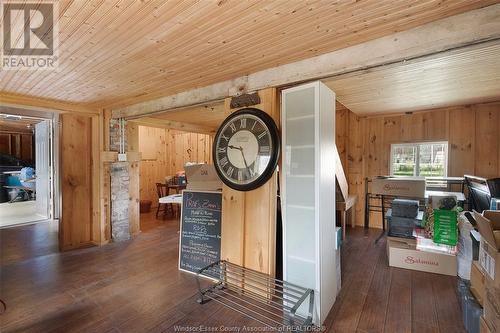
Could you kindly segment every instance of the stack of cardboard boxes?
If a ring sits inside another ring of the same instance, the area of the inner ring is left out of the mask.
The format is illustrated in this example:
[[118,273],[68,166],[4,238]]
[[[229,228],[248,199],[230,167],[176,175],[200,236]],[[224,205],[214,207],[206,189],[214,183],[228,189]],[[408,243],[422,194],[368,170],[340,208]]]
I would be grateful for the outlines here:
[[[387,240],[387,253],[390,266],[422,271],[456,276],[457,272],[457,264],[456,253],[434,243],[423,235],[419,236],[414,230],[422,225],[423,211],[419,210],[419,201],[403,200],[395,199],[392,206],[392,209],[387,212],[387,218],[389,222],[389,236]],[[426,196],[426,182],[424,178],[390,177],[377,177],[372,180],[371,189],[371,193],[374,194],[399,198],[419,198],[424,199]]]
[[[423,228],[423,221],[424,212],[419,209],[419,201],[400,199],[395,199],[392,203],[392,208],[388,210],[387,217],[389,228],[387,246],[388,257],[390,266],[422,271],[449,275],[453,276],[457,276],[456,235],[453,237],[455,241],[454,245],[441,244],[435,243],[433,239],[428,237]],[[454,228],[456,234],[456,222]]]
[[500,211],[484,211],[483,214],[474,213],[474,218],[476,221],[481,237],[478,262],[473,262],[471,269],[471,290],[485,310],[481,319],[481,332],[500,332]]

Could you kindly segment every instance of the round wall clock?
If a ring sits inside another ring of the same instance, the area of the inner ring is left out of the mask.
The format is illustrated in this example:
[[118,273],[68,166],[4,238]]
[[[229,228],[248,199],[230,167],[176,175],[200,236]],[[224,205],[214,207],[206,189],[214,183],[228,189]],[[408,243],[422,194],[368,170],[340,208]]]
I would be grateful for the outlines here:
[[279,132],[273,119],[267,113],[255,108],[246,108],[235,112],[226,118],[215,135],[212,153],[216,171],[223,182],[231,188],[242,191],[252,190],[264,184],[272,175],[277,165],[280,152]]

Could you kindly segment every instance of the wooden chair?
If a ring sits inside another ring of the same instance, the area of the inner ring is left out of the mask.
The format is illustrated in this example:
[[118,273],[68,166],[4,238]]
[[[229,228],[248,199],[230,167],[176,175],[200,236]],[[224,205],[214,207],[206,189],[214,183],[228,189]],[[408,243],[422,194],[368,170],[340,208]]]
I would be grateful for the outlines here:
[[[158,201],[158,205],[156,214],[156,218],[158,218],[160,212],[163,212],[163,217],[164,219],[170,209],[171,214],[173,214],[174,213],[172,204],[161,203]],[[158,198],[158,200],[164,197],[169,195],[169,189],[167,184],[160,183],[156,183],[157,192]]]
[[[166,184],[168,188],[168,191],[169,195],[172,194],[180,194],[182,190],[186,188],[186,186],[184,185],[179,185],[179,177],[177,176],[173,176],[171,177],[166,179]],[[171,203],[173,214],[175,217],[179,216],[180,212],[180,207],[177,205],[172,205]]]

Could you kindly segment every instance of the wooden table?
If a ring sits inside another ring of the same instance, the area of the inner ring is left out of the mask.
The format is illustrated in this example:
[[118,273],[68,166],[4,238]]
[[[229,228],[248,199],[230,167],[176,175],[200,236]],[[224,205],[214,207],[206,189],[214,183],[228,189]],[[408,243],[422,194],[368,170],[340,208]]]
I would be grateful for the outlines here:
[[[167,197],[164,198],[173,197],[177,195],[178,195],[182,198],[182,194],[181,196],[180,194],[186,187],[186,185],[168,184],[167,185]],[[179,205],[172,206],[174,216],[178,216],[180,211],[179,207]],[[175,203],[173,202],[168,202],[171,203]],[[181,200],[181,204],[182,203],[182,199]]]
[[[343,201],[337,201],[336,204],[336,211],[340,211],[341,221],[342,234],[342,238],[345,239],[345,235],[346,231],[345,231],[347,216],[347,211],[348,211],[353,207],[354,207],[357,201],[357,195],[351,194],[353,195],[348,195],[347,200]],[[355,213],[351,212],[351,226],[355,228]]]

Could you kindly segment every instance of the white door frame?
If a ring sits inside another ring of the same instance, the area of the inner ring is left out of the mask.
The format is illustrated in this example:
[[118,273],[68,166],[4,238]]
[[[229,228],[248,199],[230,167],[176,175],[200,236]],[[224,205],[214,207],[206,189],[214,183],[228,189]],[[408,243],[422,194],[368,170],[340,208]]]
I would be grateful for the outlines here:
[[1,114],[6,114],[16,116],[22,116],[23,118],[49,121],[49,201],[49,210],[47,218],[27,223],[36,223],[51,220],[59,220],[61,214],[60,210],[61,204],[61,196],[59,170],[60,163],[59,138],[60,133],[59,114],[55,111],[51,112],[47,112],[42,115],[33,116],[27,115],[23,112],[17,113],[12,110],[8,110],[6,113],[0,111]]

